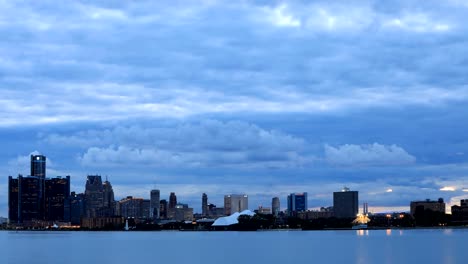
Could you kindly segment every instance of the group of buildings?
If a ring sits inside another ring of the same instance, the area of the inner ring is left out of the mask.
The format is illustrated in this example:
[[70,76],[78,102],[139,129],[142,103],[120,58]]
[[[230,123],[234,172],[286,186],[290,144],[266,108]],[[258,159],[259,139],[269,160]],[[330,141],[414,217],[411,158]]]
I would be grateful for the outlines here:
[[[127,219],[131,218],[140,221],[162,222],[167,221],[191,221],[195,219],[213,219],[249,209],[248,195],[242,194],[232,194],[224,196],[224,206],[220,207],[208,202],[208,195],[203,192],[201,213],[197,213],[187,204],[178,202],[176,194],[171,192],[168,200],[161,199],[160,190],[155,189],[150,191],[148,199],[128,196],[118,201],[115,200],[112,185],[106,178],[104,182],[100,175],[88,175],[84,193],[70,192],[70,176],[50,178],[46,177],[46,157],[42,155],[31,155],[31,172],[29,176],[19,175],[16,179],[9,175],[8,196],[8,219],[10,224],[31,227],[40,227],[58,224],[93,228],[98,227],[121,225]],[[261,214],[271,214],[277,217],[297,217],[302,219],[335,218],[354,218],[359,212],[359,201],[358,192],[345,189],[333,193],[333,206],[323,207],[319,210],[309,210],[307,192],[293,193],[287,196],[287,210],[282,213],[279,196],[272,198],[271,207],[259,207],[255,212]],[[410,202],[411,214],[414,216],[418,210],[431,210],[445,213],[445,204],[442,198],[437,201],[420,201]],[[460,221],[468,221],[468,200],[462,200],[461,205],[452,207],[452,215]],[[363,213],[367,215],[367,203],[363,204]]]

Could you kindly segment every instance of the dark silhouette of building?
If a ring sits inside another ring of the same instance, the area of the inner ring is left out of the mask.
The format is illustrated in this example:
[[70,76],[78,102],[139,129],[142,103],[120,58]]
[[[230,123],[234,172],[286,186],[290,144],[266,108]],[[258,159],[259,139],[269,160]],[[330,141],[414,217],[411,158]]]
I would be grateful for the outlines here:
[[11,224],[22,224],[25,226],[44,226],[51,222],[63,221],[67,220],[65,212],[66,201],[70,194],[70,176],[51,178],[45,178],[46,172],[46,157],[42,155],[31,155],[31,176],[25,176],[19,175],[17,179],[13,179],[13,177],[9,175],[9,203],[9,220]]
[[160,200],[160,218],[163,219],[167,219],[167,215],[168,205],[167,200],[163,199],[164,200]]
[[463,199],[460,201],[460,205],[454,205],[451,207],[452,219],[453,222],[459,224],[467,224],[468,222],[468,199]]
[[77,194],[75,192],[71,192],[71,195],[66,199],[65,204],[65,221],[69,222],[73,225],[79,225],[81,224],[81,220],[85,213],[85,196],[83,193]]
[[46,178],[46,156],[42,155],[31,155],[30,158],[30,168],[31,172],[30,176],[36,176],[42,178]]
[[274,197],[273,199],[272,197],[272,213],[274,216],[278,216],[280,211],[280,201],[278,197]]
[[302,192],[304,193],[292,193],[287,197],[288,207],[288,214],[291,216],[296,216],[298,212],[302,212],[307,211],[308,207],[308,201],[307,192]]
[[115,215],[115,205],[114,192],[111,183],[107,180],[106,176],[106,180],[103,184],[103,208],[99,210],[98,216],[103,217],[111,217]]
[[412,216],[415,217],[416,211],[419,210],[423,211],[428,210],[435,212],[445,213],[446,206],[445,205],[443,198],[440,198],[436,201],[432,201],[434,200],[427,199],[423,201],[412,201],[410,204],[410,211]]
[[353,218],[357,215],[359,210],[358,203],[358,191],[351,191],[346,187],[340,192],[333,192],[333,204],[334,216],[338,218]]
[[204,217],[208,216],[208,197],[206,193],[203,193],[202,196],[202,216]]
[[99,214],[99,210],[104,207],[104,189],[102,181],[101,176],[97,175],[88,175],[86,184],[85,189],[85,213],[86,217],[97,217]]
[[155,190],[151,190],[150,195],[150,218],[155,219],[159,219],[160,217],[160,191],[156,189]]
[[20,174],[18,177],[18,223],[31,222],[35,222],[44,220],[44,201],[43,196],[44,192],[43,187],[44,183],[42,178],[30,176],[24,177]]
[[170,209],[174,209],[177,204],[177,198],[174,192],[171,192],[170,195],[169,199],[169,203],[168,208]]
[[45,220],[50,221],[65,221],[65,200],[69,197],[70,193],[70,176],[63,177],[65,178],[60,177],[52,178],[45,180]]
[[10,223],[18,223],[19,221],[18,217],[19,215],[19,178],[15,179],[11,176],[9,176],[8,187],[8,218]]

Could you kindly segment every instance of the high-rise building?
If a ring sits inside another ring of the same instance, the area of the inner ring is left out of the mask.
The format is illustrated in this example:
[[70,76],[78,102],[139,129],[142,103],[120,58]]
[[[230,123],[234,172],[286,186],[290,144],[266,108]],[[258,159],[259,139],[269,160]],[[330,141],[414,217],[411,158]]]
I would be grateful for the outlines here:
[[202,196],[202,216],[204,217],[208,216],[208,197],[206,193],[203,193]]
[[102,181],[101,176],[97,175],[88,175],[86,184],[85,189],[85,217],[97,217],[99,214],[99,210],[104,207],[104,189]]
[[115,215],[115,201],[113,188],[111,184],[107,179],[107,177],[106,176],[106,180],[103,184],[103,208],[99,210],[99,211],[98,215],[102,217],[111,217]]
[[85,197],[83,193],[77,194],[75,192],[71,192],[70,196],[66,199],[65,204],[65,221],[69,222],[73,225],[80,225],[81,223],[81,219],[84,215],[85,213],[84,209],[85,205]]
[[18,177],[18,223],[35,222],[44,220],[44,196],[43,198],[44,191],[42,187],[44,184],[42,178],[30,176],[24,177],[20,175]]
[[8,215],[9,223],[14,224],[19,223],[18,214],[19,216],[19,206],[18,208],[19,202],[19,178],[15,179],[11,176],[9,176],[8,191]]
[[69,197],[70,193],[70,176],[63,177],[65,178],[60,177],[52,178],[45,180],[45,219],[49,221],[65,221],[65,200]]
[[230,215],[236,212],[241,212],[248,209],[248,196],[244,194],[233,194],[229,195],[225,195],[224,198],[224,205],[225,213],[226,215]]
[[30,168],[31,172],[30,176],[34,176],[42,178],[46,178],[46,156],[42,155],[31,155],[30,158]]
[[167,215],[168,205],[167,200],[163,199],[164,200],[160,200],[160,218],[163,219],[167,219]]
[[9,201],[9,215],[10,223],[15,224],[20,224],[38,226],[42,226],[48,223],[43,221],[65,221],[65,202],[70,194],[70,176],[65,177],[45,178],[46,174],[46,157],[42,155],[31,155],[31,175],[24,177],[20,174],[16,180],[9,176],[9,189],[8,193]]
[[346,187],[340,192],[333,192],[333,208],[335,217],[340,218],[355,218],[358,213],[359,208],[358,203],[358,191],[351,191]]
[[279,197],[276,197],[272,198],[272,213],[274,216],[278,216],[280,211],[280,202]]
[[308,199],[307,192],[302,192],[304,193],[291,193],[287,198],[287,202],[288,202],[287,206],[288,210],[288,214],[291,216],[296,216],[298,212],[302,212],[307,211],[308,207]]
[[160,217],[160,190],[154,189],[156,190],[151,190],[150,195],[150,218],[155,219],[159,219]]
[[170,195],[169,199],[169,203],[168,208],[171,209],[175,208],[175,207],[177,204],[177,198],[174,192],[171,192]]

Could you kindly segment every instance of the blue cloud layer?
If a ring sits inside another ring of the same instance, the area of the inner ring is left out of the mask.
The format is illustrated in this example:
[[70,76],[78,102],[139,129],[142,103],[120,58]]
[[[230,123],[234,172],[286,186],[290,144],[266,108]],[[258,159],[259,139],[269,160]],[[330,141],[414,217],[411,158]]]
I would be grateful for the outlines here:
[[[463,197],[468,184],[466,122],[468,97],[467,62],[467,4],[459,0],[418,2],[410,1],[297,1],[175,1],[170,4],[151,1],[113,3],[106,1],[80,1],[64,4],[43,1],[1,2],[0,39],[0,141],[2,145],[0,171],[4,176],[27,172],[26,155],[37,149],[52,159],[51,174],[72,174],[75,189],[83,189],[86,173],[110,174],[118,195],[144,195],[155,183],[167,192],[178,191],[182,197],[198,206],[202,192],[208,192],[220,204],[223,193],[244,192],[251,194],[252,204],[268,204],[271,196],[296,191],[309,191],[312,206],[331,205],[331,192],[347,185],[360,190],[362,199],[376,206],[405,206],[412,199]],[[0,213],[5,212],[6,198],[0,195]]]

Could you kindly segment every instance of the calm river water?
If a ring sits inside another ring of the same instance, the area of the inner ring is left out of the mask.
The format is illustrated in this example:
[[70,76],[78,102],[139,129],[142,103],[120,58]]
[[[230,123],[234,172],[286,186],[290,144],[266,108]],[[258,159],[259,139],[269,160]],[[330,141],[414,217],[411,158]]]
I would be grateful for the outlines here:
[[323,231],[276,231],[254,232],[89,232],[0,232],[0,263],[82,263],[202,263],[206,264],[219,263],[344,263],[468,263],[468,229],[423,229],[417,230]]

